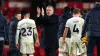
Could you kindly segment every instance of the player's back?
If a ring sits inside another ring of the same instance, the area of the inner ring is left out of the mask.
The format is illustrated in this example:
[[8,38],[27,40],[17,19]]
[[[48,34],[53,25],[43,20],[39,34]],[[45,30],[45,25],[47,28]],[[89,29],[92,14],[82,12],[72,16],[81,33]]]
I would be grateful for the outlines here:
[[35,24],[34,20],[28,19],[25,19],[21,20],[18,24],[20,31],[20,35],[22,43],[23,42],[33,42],[33,28],[37,27],[35,25]]
[[84,19],[83,19],[79,17],[74,17],[68,20],[69,22],[69,26],[71,33],[71,37],[77,38],[81,38],[81,34],[83,25],[84,23]]

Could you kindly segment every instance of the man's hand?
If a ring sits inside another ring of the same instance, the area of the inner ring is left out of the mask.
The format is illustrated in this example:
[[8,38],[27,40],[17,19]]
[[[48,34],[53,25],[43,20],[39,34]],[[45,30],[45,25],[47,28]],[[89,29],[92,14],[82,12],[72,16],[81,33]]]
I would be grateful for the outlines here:
[[63,36],[62,43],[63,45],[66,44],[65,38]]
[[37,7],[37,17],[40,17],[41,11],[39,7]]
[[38,43],[37,41],[35,44],[36,47],[39,47],[40,45],[39,41]]
[[45,14],[44,13],[44,9],[42,7],[42,10],[41,15],[44,16]]
[[16,48],[19,48],[19,44],[16,44]]

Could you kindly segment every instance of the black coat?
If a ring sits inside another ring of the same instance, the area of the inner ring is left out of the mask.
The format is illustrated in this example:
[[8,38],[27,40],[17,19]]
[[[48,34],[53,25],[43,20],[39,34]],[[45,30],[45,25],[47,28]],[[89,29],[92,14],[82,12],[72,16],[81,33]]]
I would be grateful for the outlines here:
[[3,16],[1,10],[0,13],[0,39],[3,38],[6,40],[8,39],[8,24],[7,19]]
[[42,16],[38,17],[34,17],[35,23],[36,23],[36,27],[41,26],[42,26],[42,21],[41,23],[42,17]]
[[58,40],[57,35],[59,27],[59,23],[58,16],[57,15],[47,16],[47,15],[42,18],[43,30],[42,37],[40,41],[40,46],[43,48],[51,48],[49,49],[53,48],[51,49],[57,49],[58,47]]
[[100,4],[95,4],[94,8],[86,14],[85,21],[82,33],[82,37],[84,37],[87,30],[88,37],[89,36],[96,37],[100,37]]
[[[72,16],[73,15],[69,12],[64,12],[60,18],[59,16],[59,20],[60,24],[59,27],[58,38],[63,36],[63,34],[67,20],[71,18]],[[70,37],[70,31],[69,29],[68,34],[67,36]]]
[[17,50],[15,42],[16,40],[15,35],[16,37],[16,33],[18,21],[17,18],[13,17],[12,16],[12,20],[9,27],[9,44],[10,50]]

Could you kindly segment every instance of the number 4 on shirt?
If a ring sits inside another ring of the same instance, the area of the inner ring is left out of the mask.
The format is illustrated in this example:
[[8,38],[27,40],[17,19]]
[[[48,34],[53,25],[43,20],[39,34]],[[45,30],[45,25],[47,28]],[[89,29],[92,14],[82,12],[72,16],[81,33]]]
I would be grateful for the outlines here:
[[79,29],[75,26],[77,25],[75,23],[73,30],[73,32],[75,32],[79,33]]

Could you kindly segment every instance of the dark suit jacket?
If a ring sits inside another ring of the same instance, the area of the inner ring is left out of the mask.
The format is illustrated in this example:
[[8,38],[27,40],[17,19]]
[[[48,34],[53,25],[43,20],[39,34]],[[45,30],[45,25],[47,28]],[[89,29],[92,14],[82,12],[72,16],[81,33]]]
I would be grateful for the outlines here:
[[95,4],[94,8],[86,14],[85,21],[82,33],[82,37],[84,37],[87,30],[88,37],[89,36],[96,37],[100,37],[100,4]]
[[9,27],[9,44],[10,50],[19,50],[16,48],[15,39],[16,41],[15,35],[16,37],[16,33],[18,21],[16,17],[12,17],[12,20]]
[[42,37],[40,41],[40,47],[44,48],[48,48],[57,49],[58,47],[58,40],[57,36],[59,27],[59,21],[58,16],[53,14],[54,15],[49,16],[45,15],[42,19],[41,21],[42,21],[43,26],[43,30]]
[[[64,12],[60,18],[59,16],[59,20],[60,24],[59,27],[58,38],[63,37],[63,34],[67,20],[71,18],[72,16],[73,15],[69,12]],[[67,37],[70,37],[71,32],[70,34],[70,28],[68,31]]]
[[0,39],[3,38],[6,40],[8,40],[8,24],[7,20],[3,15],[1,11],[0,12]]

